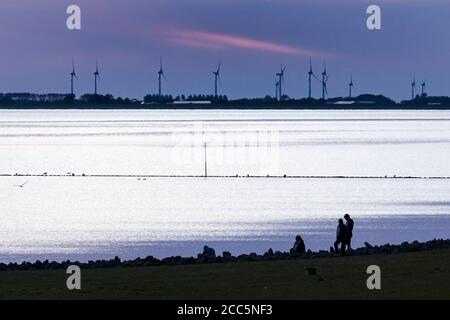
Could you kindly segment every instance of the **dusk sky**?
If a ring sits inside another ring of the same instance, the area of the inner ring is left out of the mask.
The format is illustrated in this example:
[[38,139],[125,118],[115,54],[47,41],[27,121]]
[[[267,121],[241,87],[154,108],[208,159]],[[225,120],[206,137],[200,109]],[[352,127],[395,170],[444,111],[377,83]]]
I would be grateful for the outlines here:
[[[308,56],[312,58],[314,70],[319,76],[325,60],[330,75],[328,96],[345,96],[348,91],[347,83],[352,72],[355,84],[355,94],[366,93],[384,94],[397,100],[410,98],[410,83],[415,72],[418,84],[423,80],[427,81],[427,90],[430,95],[450,95],[450,1],[438,0],[381,0],[376,1],[354,0],[99,0],[2,0],[0,4],[0,92],[68,93],[70,89],[71,59],[75,59],[79,81],[75,86],[77,94],[92,93],[95,61],[99,59],[101,76],[99,87],[100,93],[110,93],[115,96],[142,98],[146,93],[157,93],[157,76],[160,55],[163,59],[167,80],[163,84],[163,92],[174,95],[191,93],[212,94],[214,87],[212,71],[222,62],[222,84],[219,91],[232,98],[259,97],[275,93],[275,74],[282,64],[286,64],[285,91],[290,97],[300,98],[307,95]],[[369,4],[379,4],[382,9],[382,30],[372,32],[366,28],[366,9]],[[66,7],[72,4],[78,4],[82,10],[82,31],[69,31],[66,27]],[[316,81],[312,90],[315,97],[320,96],[320,84]]]

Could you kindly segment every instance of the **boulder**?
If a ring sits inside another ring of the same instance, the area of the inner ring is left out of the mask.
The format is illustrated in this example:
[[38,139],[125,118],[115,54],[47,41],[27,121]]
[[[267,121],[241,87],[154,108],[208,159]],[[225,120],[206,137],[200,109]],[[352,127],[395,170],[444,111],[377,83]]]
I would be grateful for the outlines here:
[[206,244],[203,248],[203,253],[201,253],[205,256],[211,257],[215,258],[216,256],[215,250],[214,249],[209,247]]
[[224,251],[222,255],[224,260],[229,260],[232,256],[230,252],[226,251]]

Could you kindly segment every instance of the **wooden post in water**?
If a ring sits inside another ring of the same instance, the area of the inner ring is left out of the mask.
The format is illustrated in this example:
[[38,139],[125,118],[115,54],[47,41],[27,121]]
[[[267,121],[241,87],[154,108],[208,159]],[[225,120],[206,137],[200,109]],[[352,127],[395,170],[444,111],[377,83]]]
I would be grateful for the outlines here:
[[207,145],[205,141],[204,146],[204,160],[205,166],[204,170],[205,170],[204,176],[206,177],[208,176],[207,167]]

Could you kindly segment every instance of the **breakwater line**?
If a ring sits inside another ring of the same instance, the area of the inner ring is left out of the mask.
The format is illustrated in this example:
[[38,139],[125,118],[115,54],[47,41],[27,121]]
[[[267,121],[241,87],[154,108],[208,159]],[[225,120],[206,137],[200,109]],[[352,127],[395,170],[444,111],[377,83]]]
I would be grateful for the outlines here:
[[450,179],[450,176],[399,176],[395,175],[391,176],[387,175],[383,176],[374,176],[338,175],[249,175],[251,174],[243,175],[235,174],[237,175],[181,175],[159,174],[78,174],[72,173],[68,174],[28,173],[0,173],[0,177],[49,177],[47,178],[56,177],[89,178],[135,178],[140,179],[163,178],[195,178],[202,179],[206,178],[215,179],[229,179],[233,178],[238,179],[415,179],[419,180],[423,179],[428,180],[443,180]]
[[[220,255],[216,255],[215,249],[209,248],[208,252],[199,253],[196,257],[188,257],[174,256],[158,259],[152,256],[148,256],[144,258],[139,257],[133,260],[121,260],[117,255],[114,259],[106,260],[91,260],[86,263],[70,260],[59,262],[47,260],[43,261],[15,263],[0,263],[0,272],[36,270],[49,270],[66,269],[71,265],[77,265],[84,269],[112,268],[117,267],[131,267],[187,265],[196,264],[228,263],[235,262],[249,262],[302,259],[331,258],[335,256],[334,248],[330,247],[330,250],[320,250],[315,252],[310,250],[301,255],[293,255],[288,252],[274,251],[270,249],[261,255],[255,253],[243,254],[234,257],[229,251],[225,251]],[[350,256],[358,256],[381,255],[398,254],[412,252],[422,252],[434,250],[446,250],[450,249],[450,239],[434,239],[426,242],[413,241],[412,243],[406,242],[399,244],[372,245],[366,242],[363,247],[351,250]]]

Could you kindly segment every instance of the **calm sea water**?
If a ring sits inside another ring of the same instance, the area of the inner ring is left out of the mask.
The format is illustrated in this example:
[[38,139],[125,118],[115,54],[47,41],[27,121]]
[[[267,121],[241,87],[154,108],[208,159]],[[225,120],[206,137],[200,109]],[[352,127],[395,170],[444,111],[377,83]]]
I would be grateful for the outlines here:
[[[296,233],[302,233],[310,249],[327,249],[334,240],[336,220],[348,212],[355,217],[355,247],[367,241],[376,244],[450,237],[450,179],[314,179],[267,178],[266,176],[393,176],[450,177],[450,112],[444,111],[122,111],[0,111],[0,174],[22,174],[89,175],[85,177],[0,177],[0,198],[3,205],[0,216],[0,261],[90,259],[110,258],[116,255],[126,259],[142,256],[196,255],[206,243],[219,251],[228,250],[235,254],[254,251],[260,253],[268,249],[288,250]],[[208,174],[213,176],[258,175],[263,178],[186,178],[88,177],[94,175],[203,175],[205,170],[205,142]],[[16,186],[28,182],[22,189]]]

